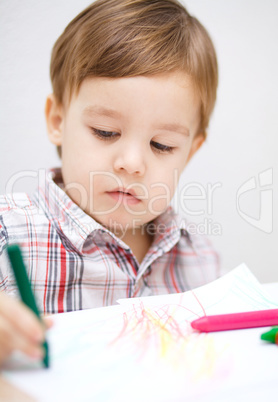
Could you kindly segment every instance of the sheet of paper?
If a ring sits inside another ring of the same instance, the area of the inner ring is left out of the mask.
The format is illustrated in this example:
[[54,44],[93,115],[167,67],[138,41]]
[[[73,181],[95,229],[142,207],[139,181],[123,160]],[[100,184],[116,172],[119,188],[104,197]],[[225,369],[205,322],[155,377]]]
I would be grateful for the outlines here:
[[[254,398],[262,392],[264,396],[273,390],[278,393],[278,378],[277,373],[278,349],[276,345],[266,345],[259,339],[263,329],[232,331],[210,334],[201,334],[193,332],[190,325],[192,320],[204,314],[215,314],[273,308],[278,306],[271,301],[261,285],[244,264],[221,278],[207,285],[191,291],[179,294],[143,298],[125,299],[120,300],[120,305],[98,309],[55,315],[55,325],[49,332],[50,357],[51,368],[47,370],[35,368],[28,364],[21,362],[21,370],[8,369],[3,372],[6,378],[33,396],[39,401],[127,401],[185,401],[213,401],[244,400],[245,396]],[[238,400],[238,393],[244,397]]]
[[242,264],[217,280],[209,284],[188,292],[168,295],[139,298],[121,299],[117,302],[123,305],[137,305],[141,303],[145,305],[152,306],[167,304],[182,305],[187,309],[186,317],[191,321],[206,313],[207,315],[260,310],[271,308],[275,308],[276,304],[271,301],[261,285],[245,264]]

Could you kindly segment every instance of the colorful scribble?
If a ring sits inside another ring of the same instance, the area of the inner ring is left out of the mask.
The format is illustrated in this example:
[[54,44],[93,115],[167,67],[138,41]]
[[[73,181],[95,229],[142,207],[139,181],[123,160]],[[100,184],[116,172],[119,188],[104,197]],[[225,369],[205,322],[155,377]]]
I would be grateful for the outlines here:
[[183,318],[183,311],[186,307],[180,304],[169,304],[157,307],[145,306],[142,301],[138,304],[134,304],[131,309],[123,314],[123,324],[121,330],[110,344],[110,347],[118,347],[136,357],[137,362],[141,364],[145,361],[155,364],[164,365],[177,373],[190,374],[191,379],[197,381],[202,378],[212,377],[215,373],[221,361],[220,357],[225,355],[226,347],[219,349],[215,344],[214,338],[207,334],[203,334],[193,331],[189,321]]

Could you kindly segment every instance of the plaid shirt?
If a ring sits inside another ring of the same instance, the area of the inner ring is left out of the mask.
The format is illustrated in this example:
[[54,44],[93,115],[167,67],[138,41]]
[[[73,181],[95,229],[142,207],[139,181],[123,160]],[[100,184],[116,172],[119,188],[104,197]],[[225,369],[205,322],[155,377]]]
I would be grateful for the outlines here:
[[20,244],[30,280],[41,311],[48,313],[65,312],[115,304],[119,298],[165,294],[185,291],[204,284],[218,277],[218,258],[205,237],[198,235],[189,235],[184,220],[175,215],[171,207],[163,214],[155,220],[157,231],[152,244],[141,264],[139,264],[129,247],[112,233],[89,216],[74,203],[62,189],[61,169],[54,169],[40,177],[38,190],[32,198],[23,193],[8,195],[0,197],[0,289],[10,294],[17,295],[17,287],[4,249],[6,244],[16,243]]

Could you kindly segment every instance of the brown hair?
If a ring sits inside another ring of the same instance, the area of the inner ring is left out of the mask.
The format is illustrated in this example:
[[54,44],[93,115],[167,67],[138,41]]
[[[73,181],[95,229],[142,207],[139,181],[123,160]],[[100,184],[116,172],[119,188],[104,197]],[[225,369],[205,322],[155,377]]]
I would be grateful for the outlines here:
[[73,93],[78,91],[83,80],[89,76],[108,77],[113,78],[155,74],[177,70],[182,70],[191,76],[201,100],[201,117],[200,132],[204,137],[215,102],[218,78],[217,60],[213,44],[207,32],[197,19],[191,16],[183,6],[176,0],[97,0],[72,20],[58,39],[53,47],[50,70],[54,95],[59,103],[70,99]]

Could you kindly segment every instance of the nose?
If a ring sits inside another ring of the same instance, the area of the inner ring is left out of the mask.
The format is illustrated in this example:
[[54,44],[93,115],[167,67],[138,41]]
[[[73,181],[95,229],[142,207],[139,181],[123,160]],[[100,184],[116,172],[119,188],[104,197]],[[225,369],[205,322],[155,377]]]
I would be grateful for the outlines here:
[[142,176],[145,172],[146,167],[145,164],[145,158],[144,151],[136,142],[131,144],[122,144],[117,151],[114,162],[114,168],[116,172],[125,172],[131,175]]

